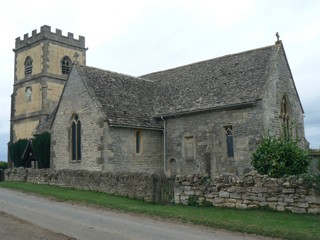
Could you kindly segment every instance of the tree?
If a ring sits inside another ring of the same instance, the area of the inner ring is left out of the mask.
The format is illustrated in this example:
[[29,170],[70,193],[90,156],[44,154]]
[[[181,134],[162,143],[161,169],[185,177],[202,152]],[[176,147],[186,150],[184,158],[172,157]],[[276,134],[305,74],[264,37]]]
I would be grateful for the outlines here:
[[27,139],[20,139],[16,142],[14,143],[9,143],[9,152],[11,161],[13,162],[15,167],[25,167],[25,164],[22,159],[22,156],[27,145],[28,141]]
[[28,167],[32,166],[30,162],[23,162],[28,160],[22,158],[22,156],[27,146],[27,144],[29,148],[31,145],[32,157],[34,157],[38,162],[38,168],[50,168],[50,140],[51,136],[50,133],[45,132],[37,136],[33,139],[32,140],[32,145],[30,141],[28,145],[29,140],[25,139],[21,139],[14,143],[9,143],[9,152],[11,161],[13,162],[15,167]]
[[34,154],[38,162],[38,168],[50,168],[50,141],[51,137],[50,133],[46,132],[34,137],[36,138],[32,141],[33,149]]

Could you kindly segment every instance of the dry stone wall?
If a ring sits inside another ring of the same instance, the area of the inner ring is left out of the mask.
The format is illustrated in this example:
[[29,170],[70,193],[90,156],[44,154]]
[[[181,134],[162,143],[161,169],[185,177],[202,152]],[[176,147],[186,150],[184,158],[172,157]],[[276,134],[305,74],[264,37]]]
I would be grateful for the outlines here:
[[[278,179],[258,174],[254,171],[251,172],[241,177],[237,177],[232,175],[223,175],[213,178],[206,176],[197,175],[183,176],[177,176],[174,180],[174,198],[176,204],[190,204],[191,201],[200,205],[205,204],[211,204],[218,207],[226,207],[246,209],[251,208],[270,208],[279,211],[288,211],[296,213],[309,213],[320,214],[320,193],[319,189],[313,188],[307,188],[303,183],[303,179],[298,176],[292,176]],[[23,181],[41,184],[46,184],[62,186],[80,189],[98,191],[121,196],[127,196],[132,198],[143,199],[148,202],[154,201],[154,184],[156,180],[156,175],[140,173],[117,173],[93,171],[75,170],[30,169],[17,168],[5,170],[5,179],[15,181]]]
[[241,177],[237,177],[230,175],[222,175],[213,179],[196,175],[185,177],[177,177],[175,184],[175,203],[190,204],[190,200],[195,201],[200,205],[210,203],[215,206],[222,207],[242,208],[242,209],[263,207],[273,209],[279,211],[288,211],[298,213],[313,213],[320,214],[320,191],[314,188],[308,189],[303,184],[303,179],[297,176],[293,176],[279,179],[257,174],[255,170]]
[[34,169],[15,168],[5,170],[5,179],[12,181],[21,181],[40,184],[47,184],[73,188],[77,189],[88,190],[103,192],[120,196],[126,196],[132,198],[142,199],[148,202],[152,202],[154,197],[153,186],[153,178],[151,174],[135,173],[115,173],[96,171],[74,170],[63,170],[41,169]]

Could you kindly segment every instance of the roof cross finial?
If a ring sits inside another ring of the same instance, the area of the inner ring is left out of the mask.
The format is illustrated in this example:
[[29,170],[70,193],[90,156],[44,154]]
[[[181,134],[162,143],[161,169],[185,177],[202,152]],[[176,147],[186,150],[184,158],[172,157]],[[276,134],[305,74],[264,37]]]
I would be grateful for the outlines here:
[[281,42],[279,38],[280,38],[280,36],[278,32],[276,32],[277,41],[274,43],[279,44]]

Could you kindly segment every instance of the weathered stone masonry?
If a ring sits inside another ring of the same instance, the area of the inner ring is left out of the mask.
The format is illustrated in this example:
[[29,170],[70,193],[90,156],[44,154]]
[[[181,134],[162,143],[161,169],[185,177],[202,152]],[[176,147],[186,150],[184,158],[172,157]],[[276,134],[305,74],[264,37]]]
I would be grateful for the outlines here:
[[34,169],[15,168],[5,170],[5,179],[12,181],[21,181],[40,184],[46,184],[67,187],[78,189],[103,192],[120,196],[125,196],[133,198],[142,199],[148,202],[152,202],[154,194],[153,191],[153,178],[151,174],[137,173],[115,173],[96,171],[74,170],[70,170]]
[[[303,180],[297,176],[276,179],[260,175],[253,171],[241,177],[236,177],[232,175],[221,175],[212,179],[199,175],[181,176],[177,176],[175,180],[175,187],[174,192],[176,204],[188,204],[188,198],[196,199],[200,205],[206,202],[210,202],[214,206],[246,209],[251,208],[265,207],[280,211],[289,211],[297,213],[311,213],[320,214],[320,191],[314,188],[308,189],[303,184]],[[6,170],[5,175],[6,180],[21,181],[70,187],[78,189],[91,190],[140,199],[150,202],[154,201],[154,183],[156,175],[140,173],[117,173],[77,170],[27,169],[20,168]]]
[[257,174],[254,170],[242,177],[238,177],[231,175],[222,175],[213,179],[208,178],[195,175],[186,177],[176,177],[175,200],[176,203],[187,204],[190,197],[197,200],[200,205],[205,202],[209,202],[218,207],[228,207],[245,209],[250,208],[267,207],[279,211],[284,211],[286,210],[297,213],[320,213],[320,194],[319,190],[313,188],[309,189],[304,186],[302,178],[295,176],[284,178],[271,178],[267,176]]

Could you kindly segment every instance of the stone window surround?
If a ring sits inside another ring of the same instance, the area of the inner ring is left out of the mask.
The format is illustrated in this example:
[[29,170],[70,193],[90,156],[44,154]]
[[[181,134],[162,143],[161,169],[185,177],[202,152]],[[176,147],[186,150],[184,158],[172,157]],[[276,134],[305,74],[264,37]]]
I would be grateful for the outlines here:
[[225,156],[228,158],[234,158],[234,140],[233,127],[230,123],[229,125],[224,125],[223,128],[223,142],[224,148],[223,146]]
[[[282,126],[285,136],[289,137],[290,124],[291,118],[291,108],[289,100],[286,94],[284,94],[281,101],[280,113],[280,117],[282,121],[282,123],[281,121]],[[292,128],[291,130],[293,130]]]
[[25,76],[29,76],[32,75],[33,61],[31,57],[29,56],[27,56],[24,63],[25,67]]
[[195,139],[195,137],[189,133],[186,133],[183,137],[182,147],[183,149],[183,155],[186,161],[187,160],[193,161],[196,157]]
[[140,154],[142,153],[142,129],[135,129],[134,132],[135,149],[135,154],[139,155]]
[[72,65],[71,59],[67,56],[64,56],[61,60],[61,73],[65,75],[68,75],[70,73]]
[[78,114],[77,113],[73,113],[71,118],[69,139],[70,143],[70,162],[74,163],[81,162],[81,134],[82,136],[81,122]]

